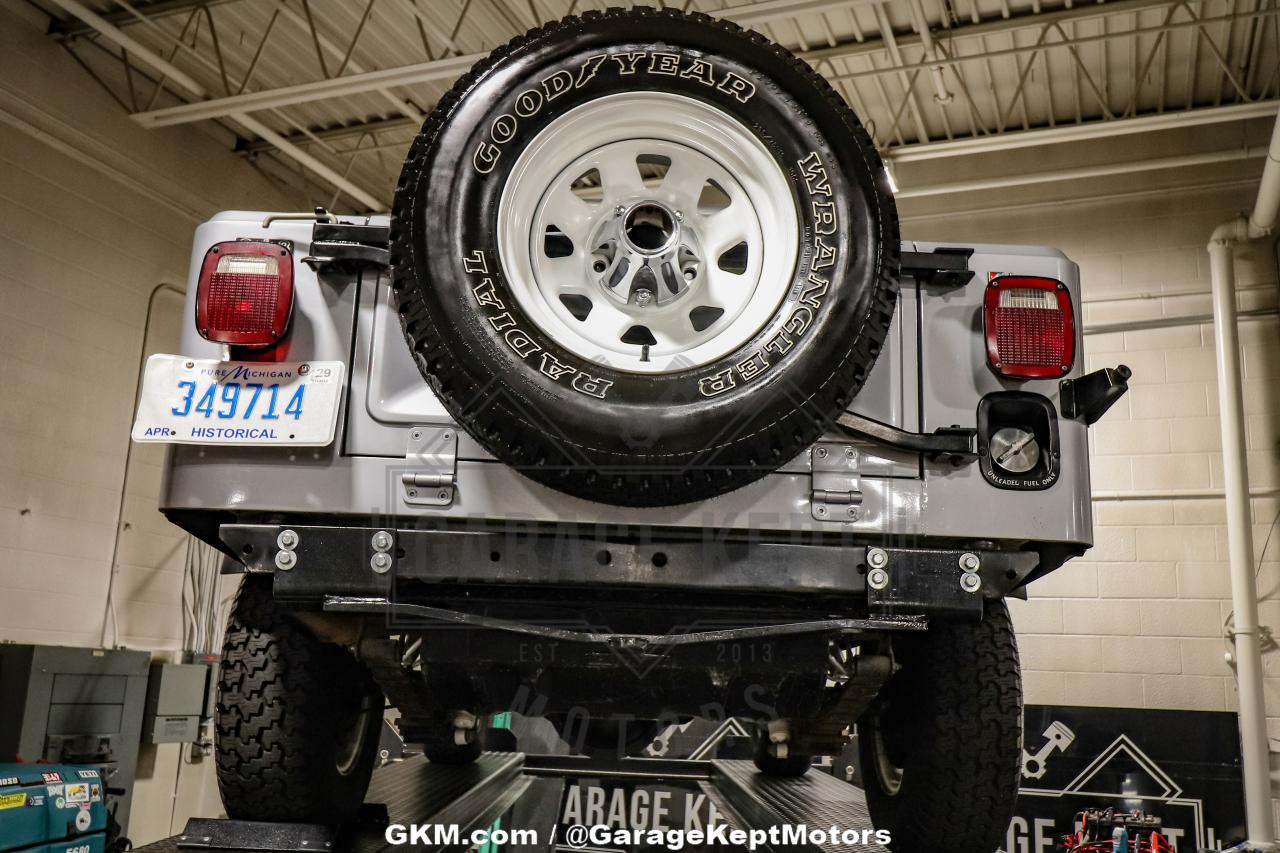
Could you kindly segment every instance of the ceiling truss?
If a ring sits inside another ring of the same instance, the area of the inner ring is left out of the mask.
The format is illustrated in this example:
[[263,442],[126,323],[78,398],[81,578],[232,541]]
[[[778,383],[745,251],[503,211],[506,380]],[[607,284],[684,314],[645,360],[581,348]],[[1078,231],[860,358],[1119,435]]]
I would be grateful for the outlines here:
[[[1036,0],[667,0],[667,5],[700,11],[753,27],[796,52],[823,74],[861,116],[887,160],[898,163],[1207,123],[1222,123],[1274,114],[1280,94],[1280,0],[1065,0],[1051,8]],[[608,4],[605,0],[230,0],[33,0],[50,13],[50,34],[143,127],[161,127],[213,121],[236,132],[236,149],[248,156],[279,156],[335,192],[333,203],[384,211],[401,157],[424,116],[456,77],[494,46],[543,21]]]

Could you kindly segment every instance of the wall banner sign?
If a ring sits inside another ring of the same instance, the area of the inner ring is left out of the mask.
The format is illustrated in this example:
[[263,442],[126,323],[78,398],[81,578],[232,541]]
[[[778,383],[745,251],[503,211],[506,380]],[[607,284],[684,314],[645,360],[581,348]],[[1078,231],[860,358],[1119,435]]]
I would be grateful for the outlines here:
[[[1004,853],[1058,853],[1078,811],[1111,807],[1121,811],[1139,810],[1160,817],[1177,853],[1224,850],[1245,838],[1240,741],[1235,713],[1048,706],[1026,706],[1021,786],[1016,815],[1008,828]],[[698,783],[630,783],[597,779],[579,779],[533,809],[539,812],[552,808],[558,793],[558,825],[562,831],[575,824],[637,825],[665,829],[702,828],[726,820]],[[633,753],[641,757],[750,759],[755,726],[746,720],[694,720],[662,730],[653,741]],[[511,724],[513,739],[528,752],[564,752],[567,748],[546,721],[516,717]],[[850,744],[841,755],[821,762],[813,769],[859,785],[856,744]],[[600,847],[615,853],[633,853],[641,847]],[[873,845],[855,848],[866,851],[882,850]]]
[[1017,814],[1009,829],[1006,853],[1050,853],[1059,849],[1060,838],[1071,830],[1075,814],[1084,809],[1112,806],[1123,811],[1139,810],[1162,817],[1167,835],[1180,853],[1226,849],[1245,838],[1240,742],[1236,714],[1225,712],[1178,711],[1042,706],[1028,706],[1025,711],[1023,776]]

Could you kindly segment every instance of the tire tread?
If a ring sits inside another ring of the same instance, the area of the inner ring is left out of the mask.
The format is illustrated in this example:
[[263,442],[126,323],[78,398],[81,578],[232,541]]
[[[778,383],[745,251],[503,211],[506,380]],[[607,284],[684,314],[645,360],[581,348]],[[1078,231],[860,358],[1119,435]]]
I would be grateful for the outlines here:
[[887,798],[876,785],[870,753],[859,728],[863,773],[873,823],[893,834],[892,850],[904,853],[949,853],[956,850],[990,853],[1001,846],[1014,810],[1021,773],[1022,723],[1022,692],[1018,649],[1007,607],[1003,601],[988,602],[986,618],[980,623],[938,623],[905,657],[902,671],[893,678],[908,677],[894,686],[894,697],[910,696],[922,704],[915,713],[894,716],[914,727],[910,733],[913,743],[898,798]]
[[380,696],[362,666],[343,648],[322,643],[278,606],[272,598],[269,576],[246,576],[233,609],[225,637],[216,713],[216,775],[227,814],[236,819],[340,822],[353,816],[361,803],[376,751],[376,738],[366,745],[368,754],[353,778],[339,790],[316,783],[334,771],[323,763],[332,756],[316,742],[326,734],[331,710],[340,695]]

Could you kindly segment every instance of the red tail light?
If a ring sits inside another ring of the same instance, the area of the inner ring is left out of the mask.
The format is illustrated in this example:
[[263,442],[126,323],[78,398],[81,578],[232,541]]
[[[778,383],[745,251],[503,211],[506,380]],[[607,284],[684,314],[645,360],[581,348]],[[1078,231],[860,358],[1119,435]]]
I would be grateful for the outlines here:
[[999,374],[1012,377],[1035,378],[1059,377],[1069,372],[1074,364],[1075,333],[1073,310],[1069,292],[1064,284],[1053,279],[1028,276],[999,276],[990,282],[985,293],[984,306],[985,335],[989,365]]
[[276,343],[286,332],[293,305],[293,269],[291,252],[280,245],[266,242],[233,241],[216,244],[209,249],[202,264],[196,297],[196,325],[202,337],[215,342],[245,346],[266,346]]

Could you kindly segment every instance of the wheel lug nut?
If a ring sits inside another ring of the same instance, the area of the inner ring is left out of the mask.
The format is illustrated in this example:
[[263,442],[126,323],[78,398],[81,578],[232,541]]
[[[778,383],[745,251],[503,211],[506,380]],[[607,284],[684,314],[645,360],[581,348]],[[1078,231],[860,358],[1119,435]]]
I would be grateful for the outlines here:
[[652,295],[651,291],[642,289],[636,292],[635,297],[637,306],[644,307],[648,305],[652,299]]

